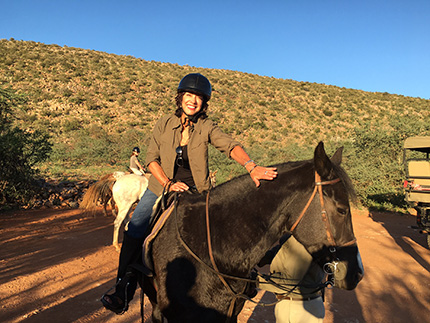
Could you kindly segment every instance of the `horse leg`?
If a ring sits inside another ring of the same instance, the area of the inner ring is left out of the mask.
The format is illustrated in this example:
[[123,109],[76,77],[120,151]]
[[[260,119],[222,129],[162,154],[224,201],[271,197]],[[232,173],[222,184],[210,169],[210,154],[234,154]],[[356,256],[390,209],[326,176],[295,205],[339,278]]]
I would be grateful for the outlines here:
[[118,252],[120,251],[120,247],[118,241],[119,231],[122,223],[124,219],[127,215],[127,211],[128,210],[119,208],[119,210],[118,214],[115,219],[114,224],[113,243],[113,245]]
[[119,243],[118,242],[119,230],[124,220],[130,212],[132,204],[134,204],[129,202],[126,206],[122,205],[118,205],[118,213],[114,222],[113,244],[117,251],[120,251]]
[[[151,316],[152,320],[153,323],[161,323],[165,322],[164,317],[162,314],[157,302],[157,293],[155,285],[154,287],[155,281],[151,278],[146,277],[148,276],[142,275],[140,282],[140,285],[145,294],[148,298],[151,304],[152,308],[152,312]],[[142,312],[142,316],[143,318],[143,314]]]
[[116,217],[118,213],[117,214],[115,199],[114,201],[113,196],[110,200],[111,210],[112,208],[112,213],[114,216],[115,217]]

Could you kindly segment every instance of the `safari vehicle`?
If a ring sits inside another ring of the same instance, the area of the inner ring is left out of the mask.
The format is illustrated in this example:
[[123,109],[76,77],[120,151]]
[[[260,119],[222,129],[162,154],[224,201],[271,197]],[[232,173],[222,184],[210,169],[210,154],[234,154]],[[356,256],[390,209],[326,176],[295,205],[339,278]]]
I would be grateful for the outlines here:
[[430,136],[419,136],[417,137],[410,137],[405,140],[404,145],[404,160],[406,179],[404,182],[405,196],[406,202],[417,211],[417,225],[421,233],[427,234],[427,243],[430,248],[430,157]]

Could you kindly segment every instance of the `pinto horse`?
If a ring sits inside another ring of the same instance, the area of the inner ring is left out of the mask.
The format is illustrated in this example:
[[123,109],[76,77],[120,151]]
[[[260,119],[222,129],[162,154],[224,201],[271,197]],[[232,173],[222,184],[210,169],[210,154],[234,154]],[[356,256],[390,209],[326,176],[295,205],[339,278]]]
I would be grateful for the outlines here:
[[247,174],[218,186],[210,191],[210,195],[196,195],[182,194],[178,200],[175,209],[154,241],[152,247],[154,274],[152,278],[144,277],[142,285],[153,306],[152,320],[157,323],[163,322],[163,316],[170,323],[181,322],[237,322],[237,317],[244,305],[252,270],[268,250],[286,232],[291,232],[323,268],[332,267],[335,287],[349,290],[354,289],[362,278],[364,271],[353,230],[349,200],[355,194],[350,179],[340,166],[343,149],[338,150],[330,160],[321,141],[315,149],[313,160],[290,162],[277,165],[278,177],[272,181],[262,181],[258,189]]
[[152,174],[146,174],[143,176],[121,172],[115,172],[115,173],[103,176],[102,178],[91,186],[84,195],[80,207],[86,211],[94,213],[97,208],[97,202],[101,200],[104,208],[104,214],[107,215],[106,206],[109,201],[112,206],[112,212],[115,217],[113,239],[113,245],[118,252],[120,249],[118,241],[119,231],[122,223],[130,214],[134,203],[138,202],[146,190],[148,185],[148,180]]
[[128,174],[119,178],[115,183],[112,188],[112,196],[118,208],[118,211],[114,223],[113,244],[117,251],[120,251],[118,240],[119,231],[122,223],[131,213],[133,204],[139,201],[148,187],[148,180],[152,174],[146,174],[142,176],[134,174]]

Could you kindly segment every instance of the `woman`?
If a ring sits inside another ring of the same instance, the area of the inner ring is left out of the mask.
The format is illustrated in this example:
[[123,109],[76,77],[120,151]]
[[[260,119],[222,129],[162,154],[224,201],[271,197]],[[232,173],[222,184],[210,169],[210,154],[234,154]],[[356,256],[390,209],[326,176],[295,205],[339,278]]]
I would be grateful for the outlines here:
[[138,158],[140,151],[139,147],[134,147],[130,159],[130,169],[133,173],[137,175],[142,176],[145,174],[144,169],[140,163],[138,159]]
[[169,188],[170,191],[183,192],[188,190],[201,192],[210,189],[210,184],[208,162],[208,143],[212,144],[219,150],[246,168],[257,188],[260,184],[260,180],[273,180],[277,175],[276,168],[258,166],[247,154],[239,143],[223,132],[214,122],[207,118],[207,111],[212,89],[209,80],[203,75],[196,73],[186,75],[180,82],[177,91],[176,101],[177,109],[175,114],[162,117],[154,127],[146,158],[146,164],[152,175],[149,181],[148,188],[139,202],[128,225],[128,229],[124,234],[118,269],[116,291],[110,295],[105,294],[101,300],[105,307],[118,314],[124,313],[128,308],[128,303],[132,298],[137,285],[137,279],[129,265],[138,261],[141,256],[142,244],[146,237],[153,206],[158,196],[162,194],[163,188]]

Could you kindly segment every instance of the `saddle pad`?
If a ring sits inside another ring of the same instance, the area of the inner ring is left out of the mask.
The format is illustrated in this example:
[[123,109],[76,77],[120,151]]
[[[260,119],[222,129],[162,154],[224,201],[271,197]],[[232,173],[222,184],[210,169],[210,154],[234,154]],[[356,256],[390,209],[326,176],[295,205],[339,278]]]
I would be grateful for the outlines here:
[[175,207],[175,203],[171,203],[171,204],[161,215],[156,222],[152,229],[150,234],[146,238],[143,244],[142,253],[142,258],[144,266],[152,271],[154,270],[153,266],[152,255],[152,244],[155,238],[164,225],[167,220]]

